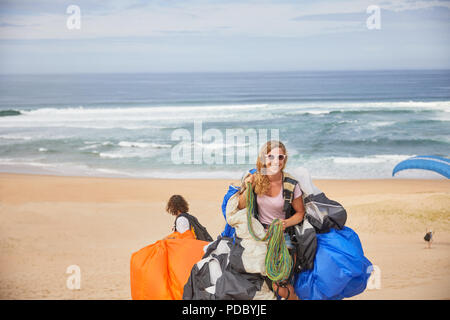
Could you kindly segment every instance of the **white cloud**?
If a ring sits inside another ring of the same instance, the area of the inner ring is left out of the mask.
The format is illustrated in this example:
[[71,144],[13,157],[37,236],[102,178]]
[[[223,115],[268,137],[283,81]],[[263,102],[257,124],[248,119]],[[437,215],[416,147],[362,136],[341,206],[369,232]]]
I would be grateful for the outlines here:
[[430,8],[435,7],[443,7],[450,8],[450,3],[447,1],[434,0],[430,1],[419,1],[404,0],[400,1],[390,1],[384,5],[381,1],[381,6],[386,9],[388,9],[396,12],[408,10],[414,10]]
[[[440,6],[450,7],[441,1],[374,1],[370,0],[318,1],[301,0],[253,1],[158,1],[146,2],[135,0],[128,2],[112,2],[79,0],[82,18],[81,30],[67,31],[65,9],[34,12],[22,10],[20,14],[10,14],[0,11],[0,72],[6,73],[49,72],[95,72],[189,71],[246,70],[347,69],[432,68],[448,67],[448,31],[450,25],[446,18],[449,11],[438,8],[431,10],[418,10]],[[367,7],[377,3],[382,9],[382,30],[368,31],[366,27]],[[34,41],[4,41],[7,39],[30,40]],[[18,0],[22,4],[30,3]]]
[[[80,2],[81,14],[81,30],[67,30],[66,21],[69,16],[64,10],[60,13],[36,14],[11,15],[2,17],[3,27],[0,28],[0,39],[68,39],[114,37],[143,37],[166,36],[170,34],[197,34],[223,36],[292,37],[308,36],[342,30],[358,30],[365,22],[365,10],[369,5],[377,4],[386,9],[397,11],[425,8],[436,6],[445,6],[450,7],[449,3],[440,1],[395,1],[350,0],[346,1],[312,1],[295,3],[291,2],[259,2],[262,3],[226,2],[221,3],[203,2],[177,3],[173,5],[163,5],[165,2],[151,2],[145,5],[138,1],[132,1],[125,4],[114,1],[100,11],[100,2],[91,0],[91,6],[86,2]],[[296,21],[293,18],[311,15],[344,14],[345,13],[362,13],[361,21],[330,21],[326,22]],[[95,4],[95,10],[91,8]]]

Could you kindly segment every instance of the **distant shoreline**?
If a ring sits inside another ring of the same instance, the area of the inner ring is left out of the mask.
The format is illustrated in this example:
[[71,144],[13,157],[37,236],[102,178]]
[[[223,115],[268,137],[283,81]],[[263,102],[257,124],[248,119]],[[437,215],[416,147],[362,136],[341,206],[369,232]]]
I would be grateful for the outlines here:
[[[54,173],[50,172],[26,170],[16,171],[8,171],[0,169],[0,175],[35,176],[61,177],[70,178],[82,178],[105,179],[118,179],[141,180],[228,180],[239,180],[244,172],[244,171],[234,174],[231,172],[226,176],[213,176],[212,172],[210,177],[202,175],[196,178],[194,173],[191,173],[191,176],[177,176],[177,174],[173,172],[166,176],[165,177],[162,169],[161,174],[157,176],[131,176],[115,174],[94,175],[74,173],[72,174]],[[430,176],[422,177],[400,177],[396,176],[389,178],[384,177],[382,178],[372,178],[368,177],[360,178],[335,178],[331,177],[323,178],[317,178],[312,175],[312,179],[320,181],[395,181],[399,180],[406,181],[433,181],[450,180],[438,174],[430,172],[430,173],[435,175],[435,177]],[[290,172],[290,169],[285,171]]]

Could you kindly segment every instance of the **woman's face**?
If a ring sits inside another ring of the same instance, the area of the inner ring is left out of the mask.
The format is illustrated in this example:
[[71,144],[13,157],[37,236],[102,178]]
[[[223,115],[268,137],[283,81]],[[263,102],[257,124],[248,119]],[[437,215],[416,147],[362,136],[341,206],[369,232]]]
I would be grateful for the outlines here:
[[279,173],[283,167],[285,163],[286,159],[286,155],[285,154],[281,148],[274,148],[265,156],[266,172],[267,175],[274,175]]

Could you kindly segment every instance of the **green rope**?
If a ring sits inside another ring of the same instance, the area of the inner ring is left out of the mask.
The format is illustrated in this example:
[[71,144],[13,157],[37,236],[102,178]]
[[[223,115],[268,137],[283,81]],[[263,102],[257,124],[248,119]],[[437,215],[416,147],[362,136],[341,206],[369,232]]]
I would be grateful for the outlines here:
[[265,261],[266,273],[270,280],[277,282],[288,279],[291,271],[293,262],[286,245],[283,232],[282,221],[275,218],[269,227],[268,231],[263,238],[259,238],[254,232],[252,225],[252,222],[254,198],[252,187],[250,181],[247,184],[247,196],[246,200],[247,208],[247,223],[249,232],[256,241],[264,241],[268,240],[268,246]]

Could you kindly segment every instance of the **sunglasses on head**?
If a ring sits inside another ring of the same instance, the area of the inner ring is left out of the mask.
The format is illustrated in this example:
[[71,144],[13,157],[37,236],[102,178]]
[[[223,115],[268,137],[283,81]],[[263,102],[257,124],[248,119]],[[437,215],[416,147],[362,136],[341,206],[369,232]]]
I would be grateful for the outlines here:
[[[279,154],[278,156],[278,160],[280,161],[285,160],[286,156],[287,155]],[[268,160],[272,161],[276,158],[275,155],[266,155],[267,159],[270,159]]]

